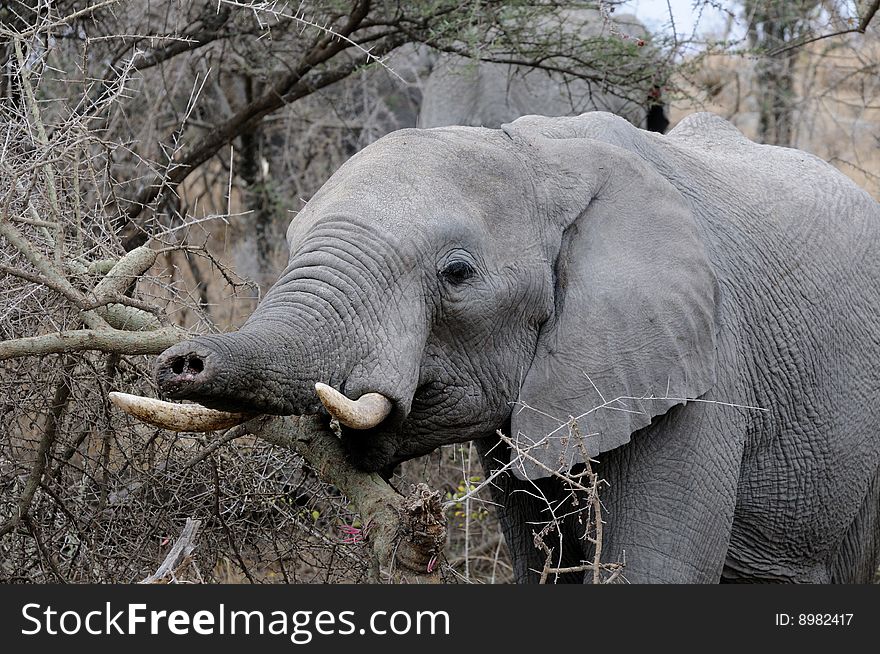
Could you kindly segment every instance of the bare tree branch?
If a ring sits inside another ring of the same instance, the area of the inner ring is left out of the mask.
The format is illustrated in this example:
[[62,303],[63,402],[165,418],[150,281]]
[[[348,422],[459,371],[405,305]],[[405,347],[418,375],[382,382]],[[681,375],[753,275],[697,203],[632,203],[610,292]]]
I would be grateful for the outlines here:
[[820,41],[848,34],[858,33],[864,34],[880,7],[880,0],[872,0],[872,4],[867,7],[864,15],[860,18],[858,26],[850,29],[842,30],[810,37],[806,37],[795,42],[768,52],[766,56],[774,57],[798,48]]
[[69,353],[90,350],[127,355],[158,354],[186,337],[186,333],[174,326],[169,326],[153,331],[125,331],[112,329],[96,330],[90,329],[72,330],[38,336],[7,340],[0,342],[0,360],[29,356],[43,356],[49,354]]
[[880,10],[880,0],[872,0],[871,4],[867,6],[864,15],[861,17],[858,29],[859,33],[864,33],[877,12]]
[[164,47],[146,52],[140,52],[132,61],[132,67],[136,70],[144,70],[150,67],[158,65],[178,55],[196,50],[216,40],[231,36],[230,32],[225,32],[221,29],[229,20],[231,12],[228,6],[219,11],[208,11],[203,15],[201,28],[195,31],[187,32],[175,37],[172,43]]
[[259,417],[245,425],[253,434],[273,444],[294,449],[317,471],[318,475],[338,488],[355,503],[363,519],[365,536],[373,551],[383,575],[398,582],[438,583],[440,579],[436,562],[445,543],[445,519],[438,494],[431,493],[427,488],[414,488],[406,498],[397,493],[377,474],[364,472],[354,467],[347,458],[338,439],[322,422],[321,418]]
[[28,516],[33,499],[49,461],[51,451],[55,442],[61,417],[67,405],[71,390],[67,377],[72,372],[76,365],[76,361],[69,357],[64,360],[62,365],[66,374],[56,387],[50,410],[45,416],[42,422],[42,434],[34,460],[23,491],[18,502],[16,514],[0,526],[0,538],[14,529]]
[[201,524],[201,520],[196,520],[188,517],[180,535],[156,571],[138,583],[143,584],[150,584],[167,583],[175,579],[181,569],[191,561],[191,556],[196,547],[196,541]]
[[[309,50],[296,67],[259,98],[243,107],[222,124],[213,129],[174,160],[165,176],[148,185],[134,201],[126,213],[130,225],[137,227],[136,220],[146,206],[156,198],[164,188],[175,186],[184,180],[193,170],[216,154],[219,149],[235,138],[252,123],[275,110],[345,78],[362,65],[354,61],[342,67],[307,78],[308,73],[350,47],[352,43],[344,39],[358,29],[370,8],[370,0],[358,0],[346,24],[337,32],[329,33]],[[372,52],[372,56],[381,57],[404,42],[402,38],[387,40],[385,44],[376,46]],[[130,226],[126,241],[128,248],[140,245],[147,239],[143,232],[131,232]]]

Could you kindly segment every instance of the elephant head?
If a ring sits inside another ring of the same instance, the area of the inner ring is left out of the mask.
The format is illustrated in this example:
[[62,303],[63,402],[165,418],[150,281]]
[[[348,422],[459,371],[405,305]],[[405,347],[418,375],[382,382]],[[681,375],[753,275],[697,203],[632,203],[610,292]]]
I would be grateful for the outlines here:
[[[438,447],[508,430],[531,455],[518,474],[536,478],[627,442],[631,434],[674,405],[704,393],[714,382],[717,285],[692,214],[682,196],[651,166],[636,154],[638,140],[658,138],[605,113],[571,119],[523,118],[498,130],[462,127],[397,131],[363,150],[341,167],[299,213],[288,230],[290,262],[248,321],[235,333],[203,336],[177,345],[160,355],[155,369],[159,387],[170,398],[193,400],[209,408],[246,413],[313,414],[326,410],[341,419],[343,439],[353,461],[366,470],[379,471]],[[597,132],[571,135],[570,120],[596,126]],[[566,427],[572,417],[580,417],[580,437],[572,437]],[[356,400],[369,405],[364,416]]]

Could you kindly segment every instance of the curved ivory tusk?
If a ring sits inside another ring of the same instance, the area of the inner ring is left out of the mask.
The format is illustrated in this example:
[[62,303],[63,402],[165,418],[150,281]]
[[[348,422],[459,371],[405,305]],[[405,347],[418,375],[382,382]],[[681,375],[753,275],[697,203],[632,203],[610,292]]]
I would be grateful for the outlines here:
[[198,404],[178,404],[120,392],[110,392],[108,397],[119,408],[141,421],[151,425],[173,431],[205,432],[232,427],[251,419],[255,414],[226,412],[211,409]]
[[315,387],[318,397],[331,416],[337,419],[340,423],[353,429],[368,429],[376,426],[386,418],[390,412],[392,404],[384,395],[377,393],[368,393],[363,395],[356,401],[350,399],[335,389],[323,383],[316,383]]

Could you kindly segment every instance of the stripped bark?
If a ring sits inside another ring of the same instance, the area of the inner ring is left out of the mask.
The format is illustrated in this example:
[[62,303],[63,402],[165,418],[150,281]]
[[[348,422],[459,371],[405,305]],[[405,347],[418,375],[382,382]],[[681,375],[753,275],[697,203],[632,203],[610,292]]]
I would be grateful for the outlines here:
[[259,417],[242,426],[250,433],[277,446],[294,448],[317,473],[321,479],[335,486],[353,502],[362,517],[364,540],[371,546],[374,558],[374,580],[398,583],[441,583],[438,561],[446,540],[446,521],[438,492],[432,492],[423,484],[413,487],[406,497],[398,493],[379,474],[363,472],[350,463],[340,441],[319,417]]
[[162,563],[155,572],[138,583],[145,584],[160,584],[175,581],[180,570],[190,562],[192,553],[195,549],[195,543],[201,523],[201,521],[187,518],[181,534],[168,553]]
[[26,356],[42,356],[47,354],[68,353],[89,350],[97,350],[107,353],[115,353],[125,355],[158,354],[186,337],[186,333],[175,327],[169,326],[155,331],[126,331],[111,329],[99,330],[81,329],[10,340],[0,342],[0,360]]

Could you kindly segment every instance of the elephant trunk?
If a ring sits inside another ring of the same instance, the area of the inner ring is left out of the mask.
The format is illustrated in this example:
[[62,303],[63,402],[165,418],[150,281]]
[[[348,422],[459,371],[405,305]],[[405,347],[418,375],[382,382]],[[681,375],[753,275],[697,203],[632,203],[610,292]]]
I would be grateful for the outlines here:
[[305,361],[305,357],[294,354],[299,347],[277,329],[273,338],[263,330],[244,330],[229,334],[202,336],[173,346],[158,356],[155,367],[155,378],[160,389],[168,398],[191,400],[212,409],[236,412],[281,414],[314,413],[321,407],[313,390],[314,376],[322,374],[321,366],[309,366],[312,370],[305,370],[302,364],[293,369],[282,361]]
[[[423,329],[413,329],[420,306],[395,301],[395,312],[385,311],[384,302],[366,299],[357,293],[344,293],[324,279],[289,279],[296,271],[287,271],[239,332],[202,336],[173,346],[156,358],[155,377],[160,389],[168,398],[198,402],[202,410],[191,424],[225,424],[245,420],[257,414],[306,415],[326,411],[346,427],[357,430],[372,429],[387,419],[398,424],[409,412],[418,379],[418,360],[424,340]],[[115,398],[116,403],[140,419],[176,414],[172,408],[151,405],[132,410],[131,398]],[[191,430],[182,410],[174,420],[163,418],[162,427]]]
[[261,328],[251,328],[230,334],[200,337],[171,347],[158,357],[155,368],[156,381],[164,394],[173,399],[192,400],[199,404],[179,405],[118,393],[111,398],[119,407],[145,422],[176,431],[208,431],[238,424],[260,413],[305,415],[319,412],[322,406],[345,426],[360,430],[373,428],[383,421],[392,410],[392,401],[380,393],[372,392],[350,399],[333,387],[318,380],[334,381],[338,369],[352,366],[331,366],[315,354],[328,352],[326,345],[312,339],[305,345],[299,345],[285,336],[283,328],[274,328],[270,336]]

